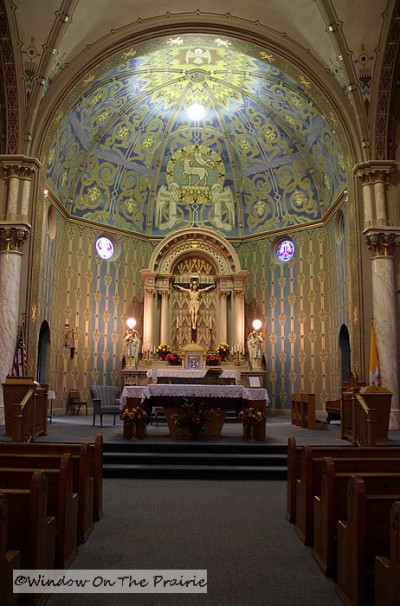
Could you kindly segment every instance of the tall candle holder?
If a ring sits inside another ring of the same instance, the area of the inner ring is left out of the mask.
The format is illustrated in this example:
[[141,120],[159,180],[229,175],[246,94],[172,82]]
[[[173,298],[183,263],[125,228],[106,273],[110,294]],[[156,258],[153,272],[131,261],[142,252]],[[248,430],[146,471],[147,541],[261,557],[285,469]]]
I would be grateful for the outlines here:
[[235,364],[236,366],[240,366],[241,364],[241,356],[239,346],[237,349],[236,360]]

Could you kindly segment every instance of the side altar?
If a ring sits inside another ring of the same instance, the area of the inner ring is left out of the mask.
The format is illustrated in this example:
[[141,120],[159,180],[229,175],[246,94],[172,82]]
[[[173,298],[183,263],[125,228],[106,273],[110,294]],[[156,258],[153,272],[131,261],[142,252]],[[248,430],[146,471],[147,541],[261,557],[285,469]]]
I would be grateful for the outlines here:
[[[220,437],[226,414],[227,409],[235,408],[238,412],[245,405],[253,406],[261,410],[265,415],[269,399],[266,389],[262,388],[248,388],[241,385],[212,385],[202,384],[198,385],[182,384],[156,384],[152,383],[146,386],[125,386],[120,397],[121,409],[127,406],[141,406],[150,412],[153,407],[163,407],[171,438],[183,438],[188,436],[187,432],[176,426],[174,417],[178,412],[183,403],[187,401],[201,401],[202,406],[213,410],[212,420],[204,435],[205,438],[216,439]],[[263,433],[259,439],[265,439],[265,424],[263,424]]]

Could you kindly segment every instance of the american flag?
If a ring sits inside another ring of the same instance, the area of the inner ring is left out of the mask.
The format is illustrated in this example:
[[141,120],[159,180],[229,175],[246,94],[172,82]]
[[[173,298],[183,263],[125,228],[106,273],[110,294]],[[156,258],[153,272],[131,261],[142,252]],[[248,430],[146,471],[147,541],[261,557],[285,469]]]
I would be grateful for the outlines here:
[[25,347],[23,331],[23,327],[21,325],[18,330],[18,335],[16,347],[13,364],[12,372],[12,376],[26,376],[27,362]]

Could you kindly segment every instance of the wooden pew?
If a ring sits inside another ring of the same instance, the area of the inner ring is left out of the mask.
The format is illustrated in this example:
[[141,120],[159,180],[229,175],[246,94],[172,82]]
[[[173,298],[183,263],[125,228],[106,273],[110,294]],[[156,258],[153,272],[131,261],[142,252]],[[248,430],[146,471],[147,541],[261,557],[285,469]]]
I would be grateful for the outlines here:
[[371,601],[374,591],[374,563],[377,555],[388,555],[390,550],[390,511],[394,502],[400,500],[400,494],[368,494],[363,477],[353,476],[348,481],[347,506],[346,520],[339,520],[337,530],[337,563],[338,569],[336,590],[343,603],[353,606],[364,606]]
[[312,545],[313,537],[313,517],[314,495],[319,495],[321,491],[321,470],[323,458],[329,456],[335,459],[340,459],[353,457],[358,458],[364,457],[371,458],[395,458],[400,457],[400,448],[396,447],[354,447],[349,449],[348,447],[335,447],[338,449],[334,453],[331,447],[317,447],[305,445],[302,457],[301,466],[301,475],[296,481],[296,505],[295,528],[296,532],[302,541],[308,545]]
[[369,494],[391,494],[400,492],[400,457],[395,459],[384,458],[376,459],[372,458],[335,460],[331,458],[325,458],[322,463],[321,482],[321,494],[314,496],[314,516],[313,555],[326,576],[334,576],[336,572],[336,531],[338,519],[345,519],[347,511],[347,486],[349,478],[355,474],[363,478]]
[[301,427],[314,430],[327,429],[326,423],[317,421],[315,414],[315,394],[309,394],[300,393],[296,394],[291,394],[291,420],[292,424]]
[[[87,443],[87,456],[90,476],[93,478],[93,505],[94,503],[93,517],[96,521],[100,520],[103,514],[102,503],[103,465],[103,436],[99,433],[95,438],[94,443]],[[46,452],[50,454],[62,454],[66,452],[76,455],[80,455],[81,443],[63,443],[41,442],[30,443],[12,442],[0,442],[0,455],[2,451],[24,454],[31,454]]]
[[390,525],[390,557],[382,556],[377,556],[375,560],[375,606],[398,606],[400,593],[400,501],[396,501],[392,506],[391,510]]
[[[44,469],[48,480],[48,497],[47,510],[48,514],[55,517],[57,525],[55,562],[57,568],[65,568],[69,566],[76,554],[77,550],[78,495],[73,492],[73,464],[71,454],[64,453],[60,459],[60,469]],[[18,468],[12,467],[8,468],[0,467],[0,489],[25,489],[29,488],[34,470],[33,468]]]
[[326,421],[329,425],[333,420],[340,420],[341,416],[341,400],[342,399],[338,398],[334,400],[330,400],[326,401],[325,405],[325,409],[327,413],[327,417]]
[[7,500],[5,495],[0,494],[0,603],[9,606],[18,606],[18,594],[13,594],[13,571],[21,568],[20,555],[19,550],[9,550],[7,546],[8,509]]
[[5,495],[8,504],[7,549],[19,550],[21,557],[21,568],[34,569],[53,569],[55,562],[56,519],[48,514],[47,510],[48,494],[48,480],[46,475],[43,471],[35,470],[32,475],[30,489],[0,489],[0,495]]
[[[77,534],[78,542],[85,542],[92,531],[94,523],[93,514],[93,479],[90,475],[88,452],[88,444],[80,444],[79,455],[71,454],[73,466],[73,492],[78,493],[78,525]],[[42,454],[35,454],[7,452],[5,449],[0,449],[0,467],[12,467],[42,469],[59,469],[62,457],[64,453]]]

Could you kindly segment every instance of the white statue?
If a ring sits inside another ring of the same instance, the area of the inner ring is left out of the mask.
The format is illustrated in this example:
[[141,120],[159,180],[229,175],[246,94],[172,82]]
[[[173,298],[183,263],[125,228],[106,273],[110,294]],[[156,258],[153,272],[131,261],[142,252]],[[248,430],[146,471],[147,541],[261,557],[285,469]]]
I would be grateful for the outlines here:
[[127,358],[128,360],[128,365],[132,365],[136,368],[137,366],[139,354],[140,340],[138,332],[136,330],[128,328],[125,337]]
[[261,368],[262,353],[263,345],[263,338],[261,333],[255,330],[248,335],[247,344],[249,355],[250,366],[253,370],[253,368]]

